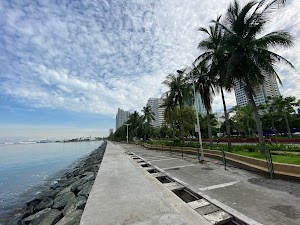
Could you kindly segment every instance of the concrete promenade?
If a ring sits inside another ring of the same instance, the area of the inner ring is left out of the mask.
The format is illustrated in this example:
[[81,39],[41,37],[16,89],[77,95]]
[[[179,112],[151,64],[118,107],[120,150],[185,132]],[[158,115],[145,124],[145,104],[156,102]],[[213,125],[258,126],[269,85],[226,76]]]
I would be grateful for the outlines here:
[[190,204],[183,201],[167,188],[165,184],[161,183],[135,160],[124,152],[133,152],[154,168],[196,193],[200,195],[211,203],[237,218],[249,224],[284,225],[300,225],[300,183],[281,180],[271,180],[250,172],[229,166],[226,171],[218,161],[207,158],[207,164],[198,164],[195,158],[185,157],[181,159],[181,154],[149,150],[137,145],[114,143],[108,142],[107,149],[82,217],[80,225],[118,224],[209,224],[201,212],[192,209]]
[[130,156],[126,154],[123,145],[118,145],[108,142],[107,148],[96,179],[92,189],[83,213],[80,224],[83,225],[116,225],[121,224],[158,225],[171,224],[169,225],[197,224],[204,225],[211,224],[199,214],[151,175],[142,167],[133,160]]

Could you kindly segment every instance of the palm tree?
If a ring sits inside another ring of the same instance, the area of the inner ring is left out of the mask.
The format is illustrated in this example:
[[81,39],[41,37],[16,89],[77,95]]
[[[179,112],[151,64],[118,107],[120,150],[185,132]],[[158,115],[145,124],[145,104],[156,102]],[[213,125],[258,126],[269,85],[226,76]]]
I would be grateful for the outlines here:
[[172,74],[170,74],[166,77],[167,79],[162,83],[169,87],[169,91],[166,93],[173,102],[174,106],[179,106],[179,109],[181,117],[181,121],[180,128],[181,132],[181,137],[183,137],[184,133],[184,129],[182,125],[183,124],[182,109],[185,102],[185,101],[191,97],[191,87],[187,79],[184,74],[186,70],[177,70],[177,74],[176,75]]
[[280,82],[280,79],[274,67],[275,63],[282,62],[293,68],[293,65],[286,59],[276,53],[269,50],[270,47],[288,47],[292,46],[292,37],[288,32],[280,31],[274,31],[258,38],[268,21],[268,16],[277,4],[282,4],[286,1],[279,0],[267,1],[263,0],[259,2],[251,1],[241,8],[238,2],[235,0],[233,4],[230,5],[227,11],[225,23],[221,24],[216,20],[216,24],[220,25],[224,31],[224,41],[226,50],[230,56],[228,63],[226,74],[227,77],[234,77],[236,81],[242,84],[249,99],[250,104],[252,105],[257,129],[259,137],[259,141],[261,149],[261,153],[265,155],[265,146],[260,118],[257,107],[254,100],[255,93],[254,90],[256,86],[263,84],[266,76],[276,76]]
[[164,108],[164,119],[167,124],[171,125],[172,130],[173,132],[173,136],[175,136],[174,122],[173,119],[173,113],[176,107],[176,105],[174,103],[172,98],[171,98],[169,93],[165,93],[163,99],[163,104],[159,107]]
[[288,133],[288,137],[290,138],[292,137],[288,119],[288,115],[293,112],[294,112],[293,105],[298,104],[294,101],[296,101],[296,98],[291,96],[287,97],[280,96],[276,97],[270,98],[271,104],[270,104],[273,110],[283,116],[285,121],[286,127]]
[[205,107],[206,111],[207,124],[209,140],[210,140],[210,149],[214,148],[213,147],[212,133],[211,126],[210,115],[212,108],[212,99],[215,94],[213,86],[214,86],[213,81],[208,75],[209,71],[209,68],[206,61],[202,61],[202,62],[198,64],[198,66],[194,68],[191,72],[193,73],[193,80],[195,77],[195,86],[201,97],[202,102]]
[[232,78],[227,76],[227,67],[230,56],[224,47],[223,41],[224,39],[224,34],[222,28],[219,23],[221,17],[218,17],[215,24],[207,29],[200,26],[199,31],[203,32],[209,36],[198,44],[198,49],[205,51],[199,56],[198,56],[194,63],[196,64],[200,64],[204,61],[210,63],[210,69],[209,73],[211,77],[211,79],[215,79],[215,85],[219,87],[221,94],[225,119],[227,137],[228,145],[228,150],[231,151],[231,136],[229,118],[229,113],[228,115],[223,88],[227,91],[231,91],[233,87],[234,83]]
[[253,135],[254,120],[253,115],[253,111],[251,105],[247,105],[245,106],[236,106],[230,109],[232,110],[229,111],[235,111],[235,114],[232,119],[236,122],[236,127],[239,131],[243,131],[246,135],[248,133],[249,137],[251,134],[251,130]]
[[154,114],[152,111],[150,106],[148,105],[143,107],[142,112],[144,113],[143,117],[143,121],[145,121],[145,125],[146,125],[145,127],[144,140],[146,140],[147,128],[148,127],[149,127],[150,133],[151,136],[151,124],[154,119],[155,121]]
[[138,130],[141,125],[142,119],[142,118],[137,111],[135,111],[132,114],[131,113],[127,122],[128,123],[132,125],[130,126],[129,127],[129,128],[135,138],[136,137],[138,136]]

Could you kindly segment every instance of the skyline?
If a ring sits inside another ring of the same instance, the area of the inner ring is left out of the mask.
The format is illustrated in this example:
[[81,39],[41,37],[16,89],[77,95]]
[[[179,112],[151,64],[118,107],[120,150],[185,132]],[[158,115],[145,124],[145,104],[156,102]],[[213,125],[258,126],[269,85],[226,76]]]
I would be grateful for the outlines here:
[[[175,1],[169,0],[125,1],[81,1],[15,1],[5,0],[0,2],[0,48],[2,52],[0,68],[0,89],[1,93],[0,104],[0,139],[12,137],[45,138],[69,138],[81,136],[107,136],[109,129],[115,127],[115,118],[118,108],[131,112],[135,110],[140,111],[150,97],[159,98],[167,89],[161,84],[167,75],[192,64],[193,60],[200,54],[197,44],[206,37],[196,30],[200,27],[208,27],[210,21],[225,12],[231,1],[225,0],[215,0]],[[295,0],[288,1],[285,7],[276,11],[265,33],[284,29],[294,35],[294,49],[276,49],[276,52],[286,58],[294,64],[296,70],[291,69],[282,64],[278,65],[278,73],[284,86],[279,86],[281,94],[285,96],[292,95],[300,98],[299,80],[300,59],[298,55],[300,48],[300,4]],[[216,96],[213,103],[213,110],[217,112],[222,111],[221,97]],[[236,104],[234,92],[225,95],[229,109]],[[248,2],[244,0],[240,3]]]

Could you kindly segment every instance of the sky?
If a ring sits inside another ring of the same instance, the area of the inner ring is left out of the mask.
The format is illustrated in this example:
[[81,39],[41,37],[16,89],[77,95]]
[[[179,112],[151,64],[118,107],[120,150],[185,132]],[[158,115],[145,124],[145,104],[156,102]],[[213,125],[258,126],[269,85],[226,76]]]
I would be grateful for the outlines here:
[[[0,0],[0,142],[34,138],[60,139],[87,136],[107,136],[110,128],[115,128],[115,117],[118,108],[133,112],[135,110],[140,111],[150,97],[160,97],[167,89],[162,83],[168,74],[191,65],[194,60],[201,52],[197,47],[198,43],[205,38],[204,34],[198,31],[198,27],[208,27],[211,20],[225,13],[231,0],[113,0]],[[283,84],[279,89],[284,96],[292,95],[300,98],[299,78],[300,62],[300,0],[287,0],[287,5],[283,8],[276,10],[266,29],[265,33],[275,30],[289,31],[294,37],[294,46],[290,49],[276,49],[277,53],[288,59],[295,66],[295,70],[281,64],[276,67]],[[213,102],[213,110],[217,112],[222,111],[221,97],[217,94]],[[236,105],[234,93],[226,93],[226,100],[229,107]],[[247,0],[241,0],[242,4]]]

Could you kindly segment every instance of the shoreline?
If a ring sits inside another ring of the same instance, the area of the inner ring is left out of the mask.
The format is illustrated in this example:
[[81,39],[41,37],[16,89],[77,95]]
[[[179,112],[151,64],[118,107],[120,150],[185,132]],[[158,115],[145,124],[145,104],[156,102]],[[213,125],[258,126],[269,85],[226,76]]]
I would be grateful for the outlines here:
[[41,193],[32,197],[32,200],[29,201],[20,208],[13,210],[9,212],[7,218],[0,222],[0,225],[4,225],[8,224],[12,225],[27,224],[56,224],[60,225],[65,224],[79,224],[83,211],[91,189],[99,169],[106,147],[107,142],[105,140],[100,147],[94,150],[86,156],[67,169],[59,172],[56,179],[50,180],[48,184],[36,188]]

